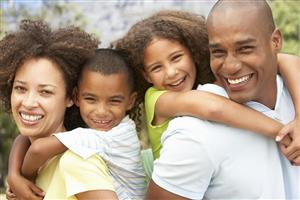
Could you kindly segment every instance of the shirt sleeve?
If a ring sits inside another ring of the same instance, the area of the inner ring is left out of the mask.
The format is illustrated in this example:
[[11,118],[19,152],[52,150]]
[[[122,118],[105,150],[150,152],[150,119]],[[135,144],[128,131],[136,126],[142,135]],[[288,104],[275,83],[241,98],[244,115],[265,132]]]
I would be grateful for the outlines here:
[[68,197],[83,192],[93,190],[108,190],[115,191],[113,184],[113,181],[111,177],[108,172],[108,169],[105,163],[100,156],[94,155],[85,160],[77,155],[70,151],[66,151],[60,160],[59,165],[60,174],[61,174],[64,180],[66,189],[66,193]]
[[166,92],[166,90],[158,90],[152,87],[148,89],[145,95],[145,110],[147,121],[147,126],[152,126],[152,122],[154,117],[155,109],[155,105],[157,101],[157,100],[162,94]]
[[69,149],[73,152],[85,159],[97,153],[103,157],[104,158],[106,158],[106,150],[109,143],[108,139],[103,133],[97,134],[95,130],[90,129],[86,128],[78,128],[71,131],[54,134],[55,137]]
[[[202,199],[205,192],[210,182],[211,177],[213,176],[214,166],[201,143],[197,134],[200,134],[198,129],[188,120],[182,120],[190,117],[180,117],[180,120],[177,118],[171,121],[172,123],[162,137],[163,147],[160,154],[160,158],[154,162],[154,170],[152,176],[152,180],[158,185],[168,191],[187,198],[194,199]],[[172,124],[176,124],[176,128],[172,129]],[[192,126],[193,129],[186,128]],[[195,119],[191,118],[189,119],[193,120]]]

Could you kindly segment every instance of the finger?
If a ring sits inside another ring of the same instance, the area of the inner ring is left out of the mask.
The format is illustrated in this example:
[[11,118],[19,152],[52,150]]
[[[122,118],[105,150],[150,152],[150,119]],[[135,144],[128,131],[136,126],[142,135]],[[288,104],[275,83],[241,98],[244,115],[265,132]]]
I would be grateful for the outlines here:
[[299,156],[293,160],[292,163],[293,165],[300,166],[300,156]]
[[10,188],[8,188],[10,187],[6,188],[6,195],[7,199],[10,198],[16,198],[16,195],[12,192]]
[[288,158],[294,153],[298,151],[299,149],[297,145],[297,143],[296,145],[293,141],[286,149],[286,154],[285,154],[287,157]]
[[296,151],[286,158],[288,158],[288,160],[289,160],[293,162],[294,162],[295,159],[300,156],[300,150],[298,150]]
[[34,193],[40,197],[44,197],[45,195],[44,191],[40,188],[35,185],[31,185],[30,187],[33,192]]
[[287,147],[283,144],[280,144],[279,146],[282,153],[287,157],[286,152]]
[[284,146],[287,147],[291,144],[292,141],[289,135],[285,136],[282,140],[281,138],[280,144],[286,145]]
[[287,125],[283,127],[279,132],[275,139],[277,142],[281,141],[283,138],[291,132],[291,130],[290,126]]

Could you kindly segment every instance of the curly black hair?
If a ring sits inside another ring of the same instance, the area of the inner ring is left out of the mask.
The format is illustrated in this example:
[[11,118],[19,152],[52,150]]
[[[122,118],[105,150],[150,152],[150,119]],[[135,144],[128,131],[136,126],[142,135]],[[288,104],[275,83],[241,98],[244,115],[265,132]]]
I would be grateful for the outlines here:
[[[62,28],[52,31],[47,24],[41,21],[22,20],[20,24],[19,30],[12,33],[7,34],[0,42],[0,97],[4,106],[5,111],[10,112],[11,110],[11,102],[10,98],[12,90],[13,81],[17,70],[26,60],[33,58],[46,58],[58,65],[63,75],[66,87],[66,93],[68,97],[72,98],[72,89],[76,86],[77,80],[81,66],[85,61],[93,55],[99,43],[99,41],[91,35],[78,28],[73,26]],[[64,125],[69,130],[82,124],[75,106],[72,107],[66,110]]]
[[139,90],[137,100],[138,103],[143,103],[146,90],[152,85],[142,77],[142,70],[144,66],[144,51],[154,38],[166,39],[176,41],[186,47],[190,52],[195,63],[196,69],[196,80],[193,88],[195,89],[198,84],[202,84],[215,81],[215,78],[209,66],[210,58],[208,44],[208,36],[204,17],[199,15],[188,12],[171,10],[167,10],[158,12],[151,16],[138,22],[131,27],[125,36],[111,43],[111,47],[116,49],[123,53],[127,58],[130,65],[138,75],[137,80],[139,86]]

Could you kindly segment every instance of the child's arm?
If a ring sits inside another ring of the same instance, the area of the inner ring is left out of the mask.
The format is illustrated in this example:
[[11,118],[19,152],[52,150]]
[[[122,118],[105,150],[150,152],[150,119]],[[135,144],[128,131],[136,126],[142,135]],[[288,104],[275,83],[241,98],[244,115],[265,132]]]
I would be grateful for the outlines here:
[[300,165],[300,156],[298,155],[300,150],[300,91],[300,58],[296,56],[284,54],[279,54],[278,59],[279,73],[283,76],[284,82],[285,82],[292,97],[295,108],[296,114],[294,121],[293,121],[287,125],[278,133],[279,139],[283,137],[288,134],[292,139],[292,143],[288,147],[280,146],[283,152],[289,160],[293,160],[294,164]]
[[261,133],[266,136],[275,138],[279,131],[283,126],[282,124],[252,109],[232,101],[224,97],[207,92],[195,90],[193,90],[186,92],[166,92],[159,97],[155,105],[155,114],[154,121],[156,124],[160,124],[167,119],[178,116],[187,115],[222,123],[238,128],[246,129],[255,132]]
[[55,136],[49,136],[51,137],[40,138],[34,141],[26,153],[22,167],[22,173],[25,177],[29,179],[34,180],[37,174],[39,168],[49,159],[57,155],[66,151],[67,147],[62,144]]
[[23,177],[21,175],[21,168],[24,157],[26,152],[30,145],[30,142],[28,138],[23,136],[19,135],[14,141],[9,157],[8,172],[8,176],[7,180],[8,182],[9,188],[6,192],[6,196],[11,196],[13,191],[14,195],[16,195],[18,199],[41,199],[44,195],[43,190],[38,187],[34,185],[34,184]]

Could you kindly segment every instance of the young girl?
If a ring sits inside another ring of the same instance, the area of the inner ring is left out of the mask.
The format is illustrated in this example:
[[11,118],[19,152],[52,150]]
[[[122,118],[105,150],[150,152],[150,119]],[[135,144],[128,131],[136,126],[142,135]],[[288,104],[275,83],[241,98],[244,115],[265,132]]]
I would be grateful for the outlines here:
[[[160,139],[162,134],[166,129],[170,120],[174,117],[184,115],[189,115],[223,123],[239,128],[247,129],[271,137],[275,137],[283,125],[255,111],[219,96],[204,92],[194,90],[198,85],[214,81],[214,77],[209,66],[209,59],[208,40],[204,18],[191,13],[176,11],[162,11],[133,25],[126,35],[122,38],[113,43],[114,47],[124,52],[128,57],[132,66],[140,75],[141,93],[145,93],[145,106],[147,125],[147,129],[153,153],[154,159],[158,158],[161,147]],[[299,97],[297,90],[297,81],[299,78],[296,72],[299,67],[299,59],[292,56],[281,55],[278,59],[280,73],[288,80],[294,80],[287,82],[291,91],[295,105],[299,105]],[[289,148],[290,152],[288,154],[294,157],[287,157],[292,161],[299,157],[299,153],[293,154],[299,149],[300,143],[298,146]],[[144,98],[140,95],[137,102],[142,102]],[[290,65],[296,65],[296,67],[286,69]],[[285,137],[285,142],[288,146],[288,137]],[[296,137],[300,133],[295,133],[292,137]],[[297,145],[294,141],[291,145]]]

